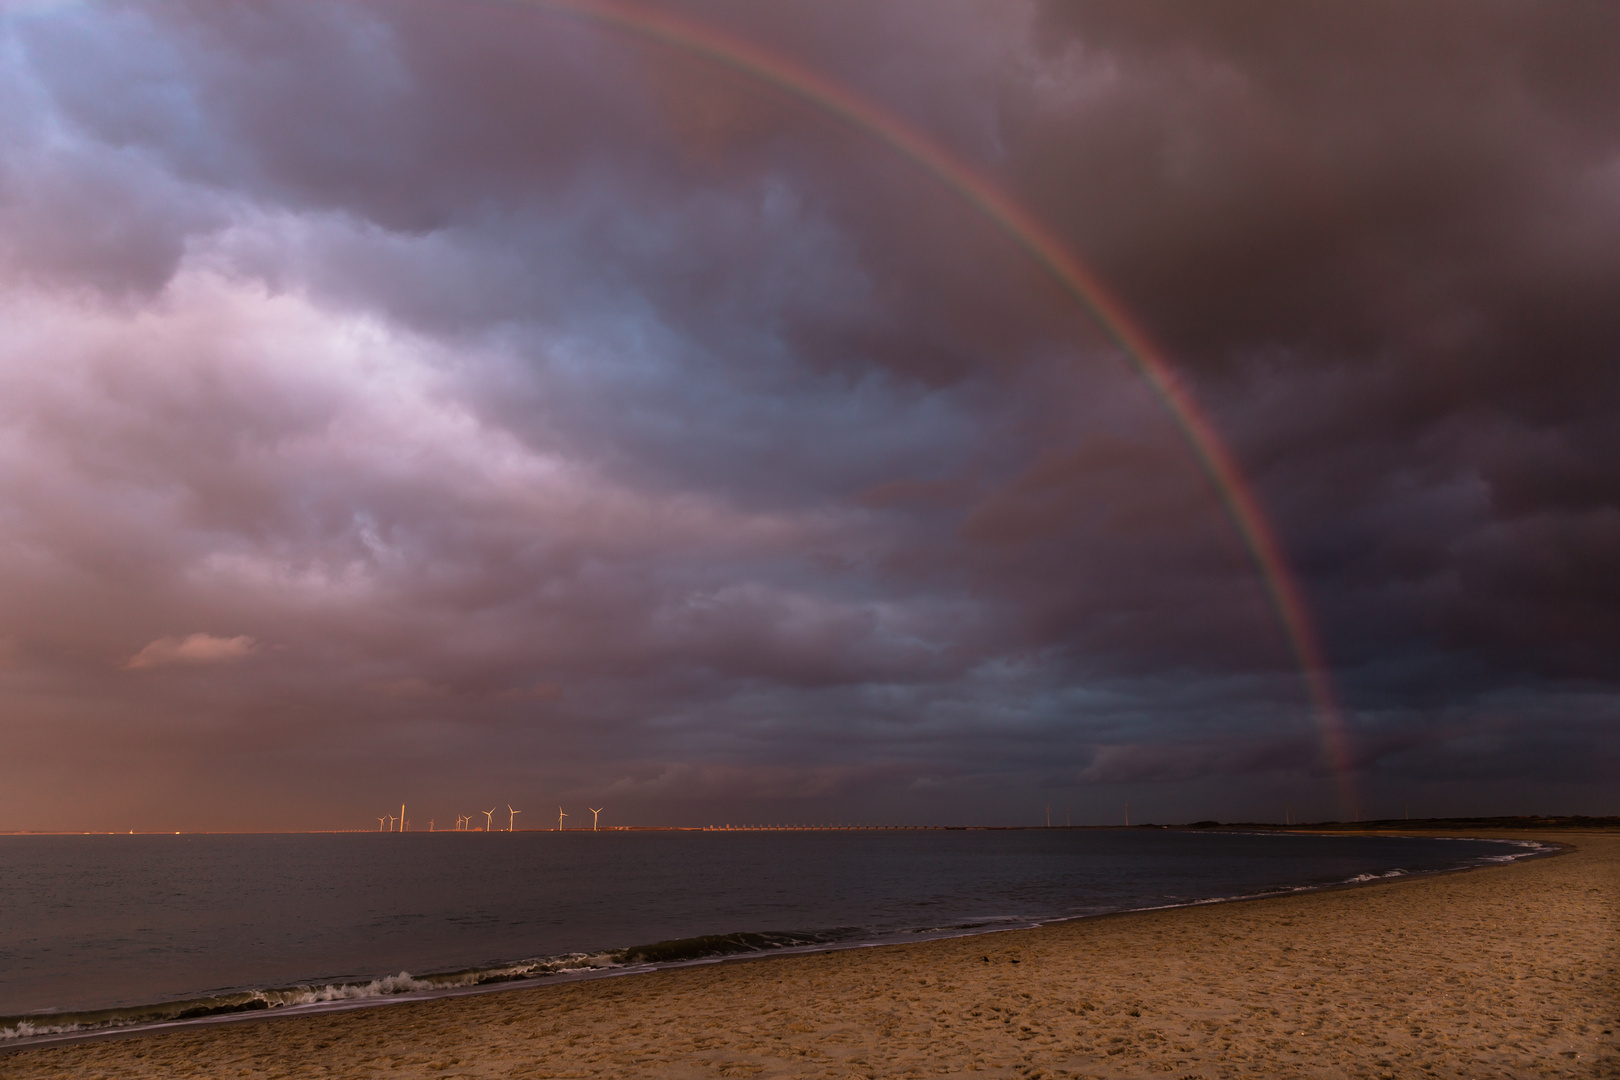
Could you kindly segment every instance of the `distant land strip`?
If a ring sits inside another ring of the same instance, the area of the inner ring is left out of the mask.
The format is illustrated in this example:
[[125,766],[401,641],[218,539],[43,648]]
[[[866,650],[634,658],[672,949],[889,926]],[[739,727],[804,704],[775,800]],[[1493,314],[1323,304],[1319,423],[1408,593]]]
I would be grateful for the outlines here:
[[[1393,831],[1432,832],[1438,830],[1479,829],[1620,829],[1620,816],[1521,816],[1375,819],[1351,822],[1335,821],[1300,823],[1199,821],[1179,824],[1142,823],[1134,825],[1021,825],[735,824],[691,826],[631,825],[568,828],[559,831],[578,833],[603,832],[777,832],[872,831],[1043,831],[1156,830],[1316,832],[1321,831],[1386,832]],[[310,829],[302,830],[139,831],[85,830],[0,830],[0,836],[159,835],[286,835],[361,834],[400,835],[373,829]],[[480,830],[410,830],[419,835],[469,835],[486,831]],[[555,828],[534,827],[519,830],[497,829],[492,833],[522,832],[529,833],[558,832]]]

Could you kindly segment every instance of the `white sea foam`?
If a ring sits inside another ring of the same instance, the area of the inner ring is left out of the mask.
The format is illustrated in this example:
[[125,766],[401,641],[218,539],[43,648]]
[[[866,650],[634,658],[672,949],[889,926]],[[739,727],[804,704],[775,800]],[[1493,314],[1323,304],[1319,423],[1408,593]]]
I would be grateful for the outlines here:
[[0,1043],[13,1040],[175,1023],[215,1016],[275,1009],[287,1009],[445,991],[582,971],[603,970],[624,966],[618,953],[574,953],[498,966],[417,977],[406,971],[361,982],[340,982],[269,989],[254,989],[143,1007],[18,1018],[8,1026],[0,1026]]

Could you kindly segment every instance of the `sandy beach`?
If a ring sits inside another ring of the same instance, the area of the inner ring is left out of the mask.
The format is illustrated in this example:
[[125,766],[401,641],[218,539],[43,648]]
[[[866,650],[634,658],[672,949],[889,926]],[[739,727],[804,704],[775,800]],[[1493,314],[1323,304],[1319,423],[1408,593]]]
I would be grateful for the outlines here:
[[899,1077],[903,1076],[1108,1077],[1620,1077],[1620,832],[1535,834],[1573,847],[1571,853],[1506,866],[1329,892],[1086,920],[1022,931],[910,945],[752,960],[601,980],[301,1017],[273,1017],[138,1036],[22,1049],[0,1055],[0,1074],[12,1079],[109,1077]]

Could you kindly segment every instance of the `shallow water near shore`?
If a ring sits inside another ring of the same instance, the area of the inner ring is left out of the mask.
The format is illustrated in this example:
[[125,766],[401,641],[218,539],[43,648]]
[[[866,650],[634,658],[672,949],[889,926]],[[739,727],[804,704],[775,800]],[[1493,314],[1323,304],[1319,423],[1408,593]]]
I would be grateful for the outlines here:
[[1030,829],[1001,831],[627,832],[0,837],[0,1034],[5,1038],[390,995],[599,969],[653,966],[731,954],[963,934],[1117,911],[1240,897],[1465,867],[1535,853],[1538,845],[1465,839],[1129,830]]

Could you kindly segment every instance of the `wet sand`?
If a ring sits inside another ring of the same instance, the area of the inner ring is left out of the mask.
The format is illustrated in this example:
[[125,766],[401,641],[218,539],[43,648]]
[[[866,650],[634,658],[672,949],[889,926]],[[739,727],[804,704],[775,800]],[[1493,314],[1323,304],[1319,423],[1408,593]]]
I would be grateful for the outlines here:
[[1474,871],[1329,892],[1095,919],[965,939],[740,962],[303,1017],[278,1017],[0,1053],[0,1074],[12,1080],[148,1077],[898,1077],[957,1076],[1200,1077],[1620,1077],[1620,832],[1534,834],[1574,846],[1570,854]]

